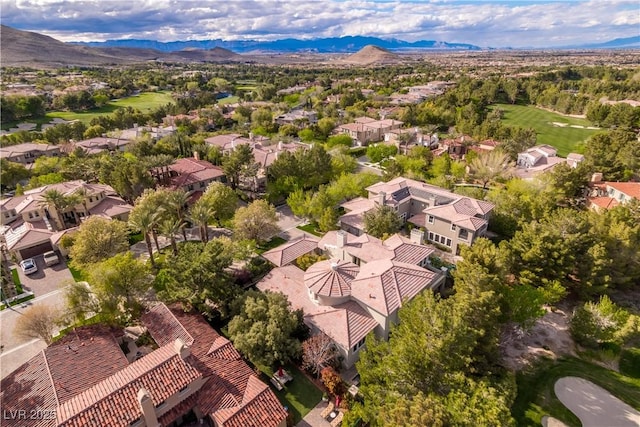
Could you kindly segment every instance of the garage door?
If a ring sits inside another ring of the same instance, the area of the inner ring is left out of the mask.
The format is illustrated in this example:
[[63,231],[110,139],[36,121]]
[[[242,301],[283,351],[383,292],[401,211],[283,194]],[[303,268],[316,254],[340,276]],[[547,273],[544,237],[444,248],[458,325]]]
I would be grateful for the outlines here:
[[53,250],[51,242],[46,242],[41,244],[40,244],[33,247],[20,250],[20,254],[22,259],[30,258],[44,253],[44,252]]

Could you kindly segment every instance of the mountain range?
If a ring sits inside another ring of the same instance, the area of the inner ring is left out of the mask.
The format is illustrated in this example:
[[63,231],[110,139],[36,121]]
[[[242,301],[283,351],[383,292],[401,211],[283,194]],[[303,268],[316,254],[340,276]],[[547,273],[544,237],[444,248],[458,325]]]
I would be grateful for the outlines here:
[[353,53],[369,45],[374,45],[387,50],[420,50],[427,49],[450,50],[480,50],[481,48],[471,44],[443,42],[430,40],[422,40],[414,42],[409,42],[395,39],[387,40],[375,37],[353,36],[311,39],[285,39],[273,41],[258,41],[254,40],[240,41],[228,41],[219,39],[211,40],[198,40],[163,42],[148,40],[129,39],[123,40],[109,40],[102,42],[72,42],[72,44],[94,47],[126,47],[152,49],[165,52],[172,52],[187,49],[210,49],[218,47],[228,49],[237,53],[260,52],[279,52],[283,53],[300,52],[327,53]]

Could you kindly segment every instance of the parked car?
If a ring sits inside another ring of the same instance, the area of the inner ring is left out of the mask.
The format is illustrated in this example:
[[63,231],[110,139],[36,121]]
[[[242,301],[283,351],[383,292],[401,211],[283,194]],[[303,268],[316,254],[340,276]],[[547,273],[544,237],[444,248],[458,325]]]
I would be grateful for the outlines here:
[[33,258],[29,258],[24,260],[20,262],[20,266],[23,271],[26,275],[34,273],[38,271],[38,268],[34,259]]
[[44,261],[46,266],[51,266],[59,263],[61,261],[60,260],[56,252],[52,251],[49,251],[44,253]]

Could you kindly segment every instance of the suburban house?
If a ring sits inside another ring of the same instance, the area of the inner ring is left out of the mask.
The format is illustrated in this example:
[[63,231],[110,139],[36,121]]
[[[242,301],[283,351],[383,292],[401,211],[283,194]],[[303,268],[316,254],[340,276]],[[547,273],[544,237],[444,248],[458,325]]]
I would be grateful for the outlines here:
[[584,160],[584,156],[574,153],[570,153],[566,159],[557,156],[557,151],[554,147],[544,144],[532,147],[523,152],[519,153],[516,162],[517,167],[515,171],[515,175],[520,178],[527,179],[537,174],[545,172],[550,170],[557,165],[564,162],[568,163],[571,167],[575,168],[578,164]]
[[294,109],[287,113],[282,114],[278,116],[274,119],[277,124],[282,125],[288,124],[292,124],[296,125],[303,124],[307,125],[316,124],[318,120],[316,111],[309,111],[301,109]]
[[221,336],[198,314],[192,314],[160,304],[149,310],[142,318],[144,327],[158,347],[138,347],[130,333],[100,325],[77,328],[59,341],[49,346],[1,381],[1,395],[5,412],[36,408],[45,415],[36,417],[3,417],[3,426],[69,426],[176,427],[184,424],[223,427],[286,427],[287,412],[271,390],[244,361],[228,339]]
[[[402,153],[414,146],[423,146],[429,148],[434,148],[438,146],[439,140],[437,133],[431,135],[422,133],[419,128],[411,128],[407,129],[394,129],[385,133],[384,136],[384,142],[387,144],[392,144],[396,146],[401,154]],[[407,144],[401,142],[401,136],[407,134],[410,136]]]
[[151,173],[158,185],[167,187],[173,189],[182,189],[191,193],[196,200],[211,182],[224,180],[224,173],[221,167],[214,165],[207,161],[200,159],[196,151],[195,157],[178,159],[169,166],[154,168]]
[[11,145],[13,146],[0,147],[0,158],[6,160],[24,165],[30,165],[34,163],[36,159],[42,156],[51,157],[56,157],[61,155],[61,147],[54,145],[35,143],[21,143],[23,144]]
[[262,188],[266,183],[267,169],[278,157],[282,152],[294,152],[300,149],[307,149],[308,145],[300,143],[285,143],[280,141],[276,143],[265,137],[261,136],[256,136],[250,133],[248,138],[242,136],[238,134],[231,134],[219,135],[205,139],[205,143],[219,148],[223,154],[227,154],[233,151],[238,146],[243,144],[248,145],[252,148],[255,161],[259,166],[258,174],[254,183],[250,183],[249,187]]
[[378,120],[367,117],[360,117],[355,119],[354,123],[350,123],[339,125],[336,129],[337,133],[348,134],[353,139],[354,145],[363,146],[369,143],[383,141],[385,134],[393,130],[402,128],[403,122],[397,120],[391,119]]
[[600,211],[604,209],[608,209],[619,205],[631,202],[632,199],[640,200],[640,182],[611,182],[601,181],[602,174],[595,174],[589,185],[589,191],[587,197],[587,207],[596,211]]
[[79,141],[73,143],[73,147],[82,149],[88,155],[98,154],[107,151],[111,152],[122,151],[131,143],[132,140],[118,137],[103,137],[101,136]]
[[487,230],[489,218],[494,207],[491,203],[459,195],[438,187],[402,177],[398,177],[388,182],[377,183],[367,188],[369,198],[356,198],[341,205],[347,212],[339,218],[341,229],[358,236],[364,233],[364,213],[381,205],[391,206],[403,221],[413,224],[424,233],[421,239],[436,243],[449,249],[455,254],[459,254],[461,244],[471,245],[476,238],[484,235]]
[[[439,270],[429,269],[428,259],[433,251],[432,247],[419,244],[396,234],[384,242],[369,235],[354,236],[344,231],[328,232],[315,246],[325,253],[330,259],[317,262],[304,271],[292,264],[294,257],[277,257],[279,266],[274,269],[256,285],[262,291],[281,292],[287,296],[293,309],[303,309],[304,321],[312,330],[312,334],[322,332],[334,341],[344,367],[350,369],[358,359],[360,350],[364,347],[366,335],[373,331],[379,338],[388,339],[391,325],[398,322],[398,310],[408,301],[424,290],[437,291],[444,282],[445,277]],[[306,238],[284,244],[285,249],[276,248],[264,254],[266,258],[272,260],[271,252],[300,254],[314,250]]]
[[[120,198],[110,186],[101,184],[90,184],[80,180],[48,185],[25,191],[24,195],[11,197],[0,201],[0,223],[2,227],[0,234],[0,239],[7,249],[19,259],[28,258],[52,250],[52,243],[51,238],[56,231],[61,231],[78,224],[86,217],[97,215],[105,218],[126,221],[130,212],[133,207]],[[80,201],[77,205],[68,207],[59,213],[54,205],[45,203],[47,191],[55,190],[65,196],[77,195]]]

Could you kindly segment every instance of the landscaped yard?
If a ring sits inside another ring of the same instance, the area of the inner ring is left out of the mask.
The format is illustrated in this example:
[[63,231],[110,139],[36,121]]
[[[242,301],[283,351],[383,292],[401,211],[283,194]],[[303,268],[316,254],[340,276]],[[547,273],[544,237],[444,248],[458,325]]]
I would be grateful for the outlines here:
[[579,118],[568,117],[541,109],[534,106],[529,106],[505,104],[498,104],[493,107],[503,110],[503,122],[507,125],[511,125],[526,128],[534,128],[537,133],[537,143],[550,145],[556,148],[559,156],[565,156],[571,152],[576,152],[580,153],[584,151],[584,142],[591,136],[600,130],[586,128],[594,126],[588,120]]
[[71,263],[69,263],[68,266],[69,269],[73,278],[76,282],[88,281],[89,277],[89,276],[88,272],[73,267]]
[[305,231],[316,236],[321,237],[323,236],[323,233],[318,230],[318,224],[314,222],[313,222],[306,224],[297,226],[298,229]]
[[[79,120],[88,125],[93,118],[103,115],[112,113],[119,108],[130,107],[137,109],[143,112],[147,112],[159,106],[174,102],[169,92],[146,92],[138,95],[111,101],[106,104],[105,106],[88,111],[81,112],[59,111],[55,111],[49,112],[43,117],[35,119],[27,119],[23,121],[40,125],[51,122],[54,118],[59,118],[70,121],[73,120]],[[2,129],[6,129],[17,126],[18,122],[10,122],[6,123],[2,123]]]
[[257,246],[256,251],[259,255],[269,250],[279,246],[286,242],[286,240],[278,236],[274,236],[267,242],[261,245]]
[[580,426],[581,424],[577,417],[558,400],[554,392],[554,385],[557,380],[563,377],[572,376],[583,378],[592,382],[609,391],[615,396],[640,411],[640,379],[628,377],[603,367],[574,358],[565,358],[557,361],[547,360],[541,361],[533,371],[518,374],[517,379],[518,393],[512,409],[512,413],[518,426],[540,426],[542,416],[550,415],[562,421],[571,426]]
[[300,422],[304,416],[320,402],[322,397],[323,392],[301,372],[295,366],[285,366],[286,371],[293,377],[292,381],[286,383],[283,390],[279,391],[271,385],[270,380],[275,371],[269,368],[263,367],[259,367],[263,374],[261,380],[270,385],[270,386],[282,404],[287,407],[294,417],[294,424]]
[[20,295],[23,291],[23,290],[20,278],[17,269],[12,269],[11,271],[13,280],[15,285],[16,295]]

